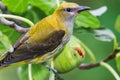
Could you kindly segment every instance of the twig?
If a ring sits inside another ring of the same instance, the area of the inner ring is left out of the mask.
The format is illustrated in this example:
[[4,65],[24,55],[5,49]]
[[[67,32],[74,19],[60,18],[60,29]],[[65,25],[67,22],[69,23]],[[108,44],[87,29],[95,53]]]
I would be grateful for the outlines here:
[[32,64],[28,64],[28,76],[29,80],[33,80],[32,73]]
[[[8,19],[5,19],[6,18],[10,18],[19,20],[23,21],[27,23],[31,26],[35,25],[29,20],[25,18],[18,16],[6,14],[0,14],[0,22],[5,25],[7,25],[13,28],[17,31],[21,33],[24,33],[28,31],[30,29],[28,28],[24,28],[16,24],[15,23],[15,22],[7,20]],[[2,18],[4,17],[5,17],[5,18]]]
[[[1,10],[3,14],[11,14],[8,10],[6,6],[1,2],[3,1],[0,1],[0,10]],[[11,20],[20,26],[23,26],[22,22],[18,20],[13,19],[9,19],[7,20]]]
[[18,16],[7,14],[0,14],[0,17],[9,18],[19,20],[27,23],[31,26],[35,25],[32,23],[34,22],[32,22],[29,20],[25,18]]
[[[79,69],[83,70],[88,69],[89,69],[100,66],[100,62],[92,64],[81,64],[79,67]],[[101,61],[106,62],[107,62],[115,58],[116,54],[120,51],[120,49],[115,49],[112,54],[107,57]]]
[[15,29],[17,31],[21,33],[24,33],[28,31],[30,29],[28,28],[24,28],[16,24],[15,22],[7,20],[7,19],[0,17],[0,23],[1,23]]
[[100,62],[100,65],[104,67],[112,73],[112,75],[117,79],[115,80],[120,80],[120,78],[116,71],[108,64],[104,62]]
[[[49,80],[55,80],[55,75],[51,70],[50,73]],[[51,66],[49,66],[53,69],[54,69],[54,65],[53,58],[51,60]]]
[[[21,27],[22,25],[21,21],[15,20],[15,19],[12,19],[12,21],[10,21],[2,17],[0,17],[0,23],[4,24],[5,25],[9,26],[9,27],[14,28],[17,31],[21,33],[26,33],[29,30],[29,28],[23,28],[23,27]],[[7,7],[0,1],[0,8],[2,12],[6,14],[12,14],[10,12],[8,12]],[[0,14],[0,15],[3,15],[3,14]],[[11,19],[10,20],[11,20]]]

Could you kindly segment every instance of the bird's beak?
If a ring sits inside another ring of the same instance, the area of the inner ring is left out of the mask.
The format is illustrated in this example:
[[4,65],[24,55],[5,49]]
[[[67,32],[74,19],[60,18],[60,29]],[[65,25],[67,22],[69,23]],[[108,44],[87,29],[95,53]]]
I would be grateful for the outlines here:
[[86,10],[90,10],[91,8],[87,6],[79,6],[78,10],[78,14],[79,13]]

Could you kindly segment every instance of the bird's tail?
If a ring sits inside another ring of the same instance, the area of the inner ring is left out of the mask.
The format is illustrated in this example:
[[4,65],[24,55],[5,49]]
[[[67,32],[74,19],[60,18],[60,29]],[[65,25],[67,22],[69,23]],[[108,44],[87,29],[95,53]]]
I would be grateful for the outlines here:
[[0,56],[0,69],[2,69],[8,66],[9,65],[9,61],[12,57],[11,58],[11,53],[9,52],[4,52],[6,53],[2,53],[4,54]]
[[0,69],[2,69],[9,66],[18,65],[25,64],[27,63],[23,61],[17,62],[14,61],[15,58],[11,55],[15,52],[12,53],[8,52],[4,53],[6,54],[2,53],[5,55],[0,56]]
[[0,66],[0,70],[5,68],[6,67],[8,66]]

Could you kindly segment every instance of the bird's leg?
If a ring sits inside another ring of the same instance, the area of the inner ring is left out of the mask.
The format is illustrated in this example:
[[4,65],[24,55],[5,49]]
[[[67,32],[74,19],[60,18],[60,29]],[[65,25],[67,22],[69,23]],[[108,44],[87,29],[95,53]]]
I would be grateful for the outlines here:
[[58,80],[64,80],[63,77],[62,79],[56,69],[51,68],[46,62],[45,62],[41,64],[45,65],[45,67],[52,71],[55,75],[55,79]]

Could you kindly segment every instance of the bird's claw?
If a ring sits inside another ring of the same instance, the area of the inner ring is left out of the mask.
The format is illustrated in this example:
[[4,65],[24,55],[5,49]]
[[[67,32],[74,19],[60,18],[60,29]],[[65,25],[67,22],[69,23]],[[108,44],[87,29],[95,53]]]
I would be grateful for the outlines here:
[[52,71],[55,75],[55,79],[58,80],[64,80],[63,77],[62,79],[56,69],[52,69],[50,66],[46,65],[46,67],[50,70],[48,71],[52,70]]

